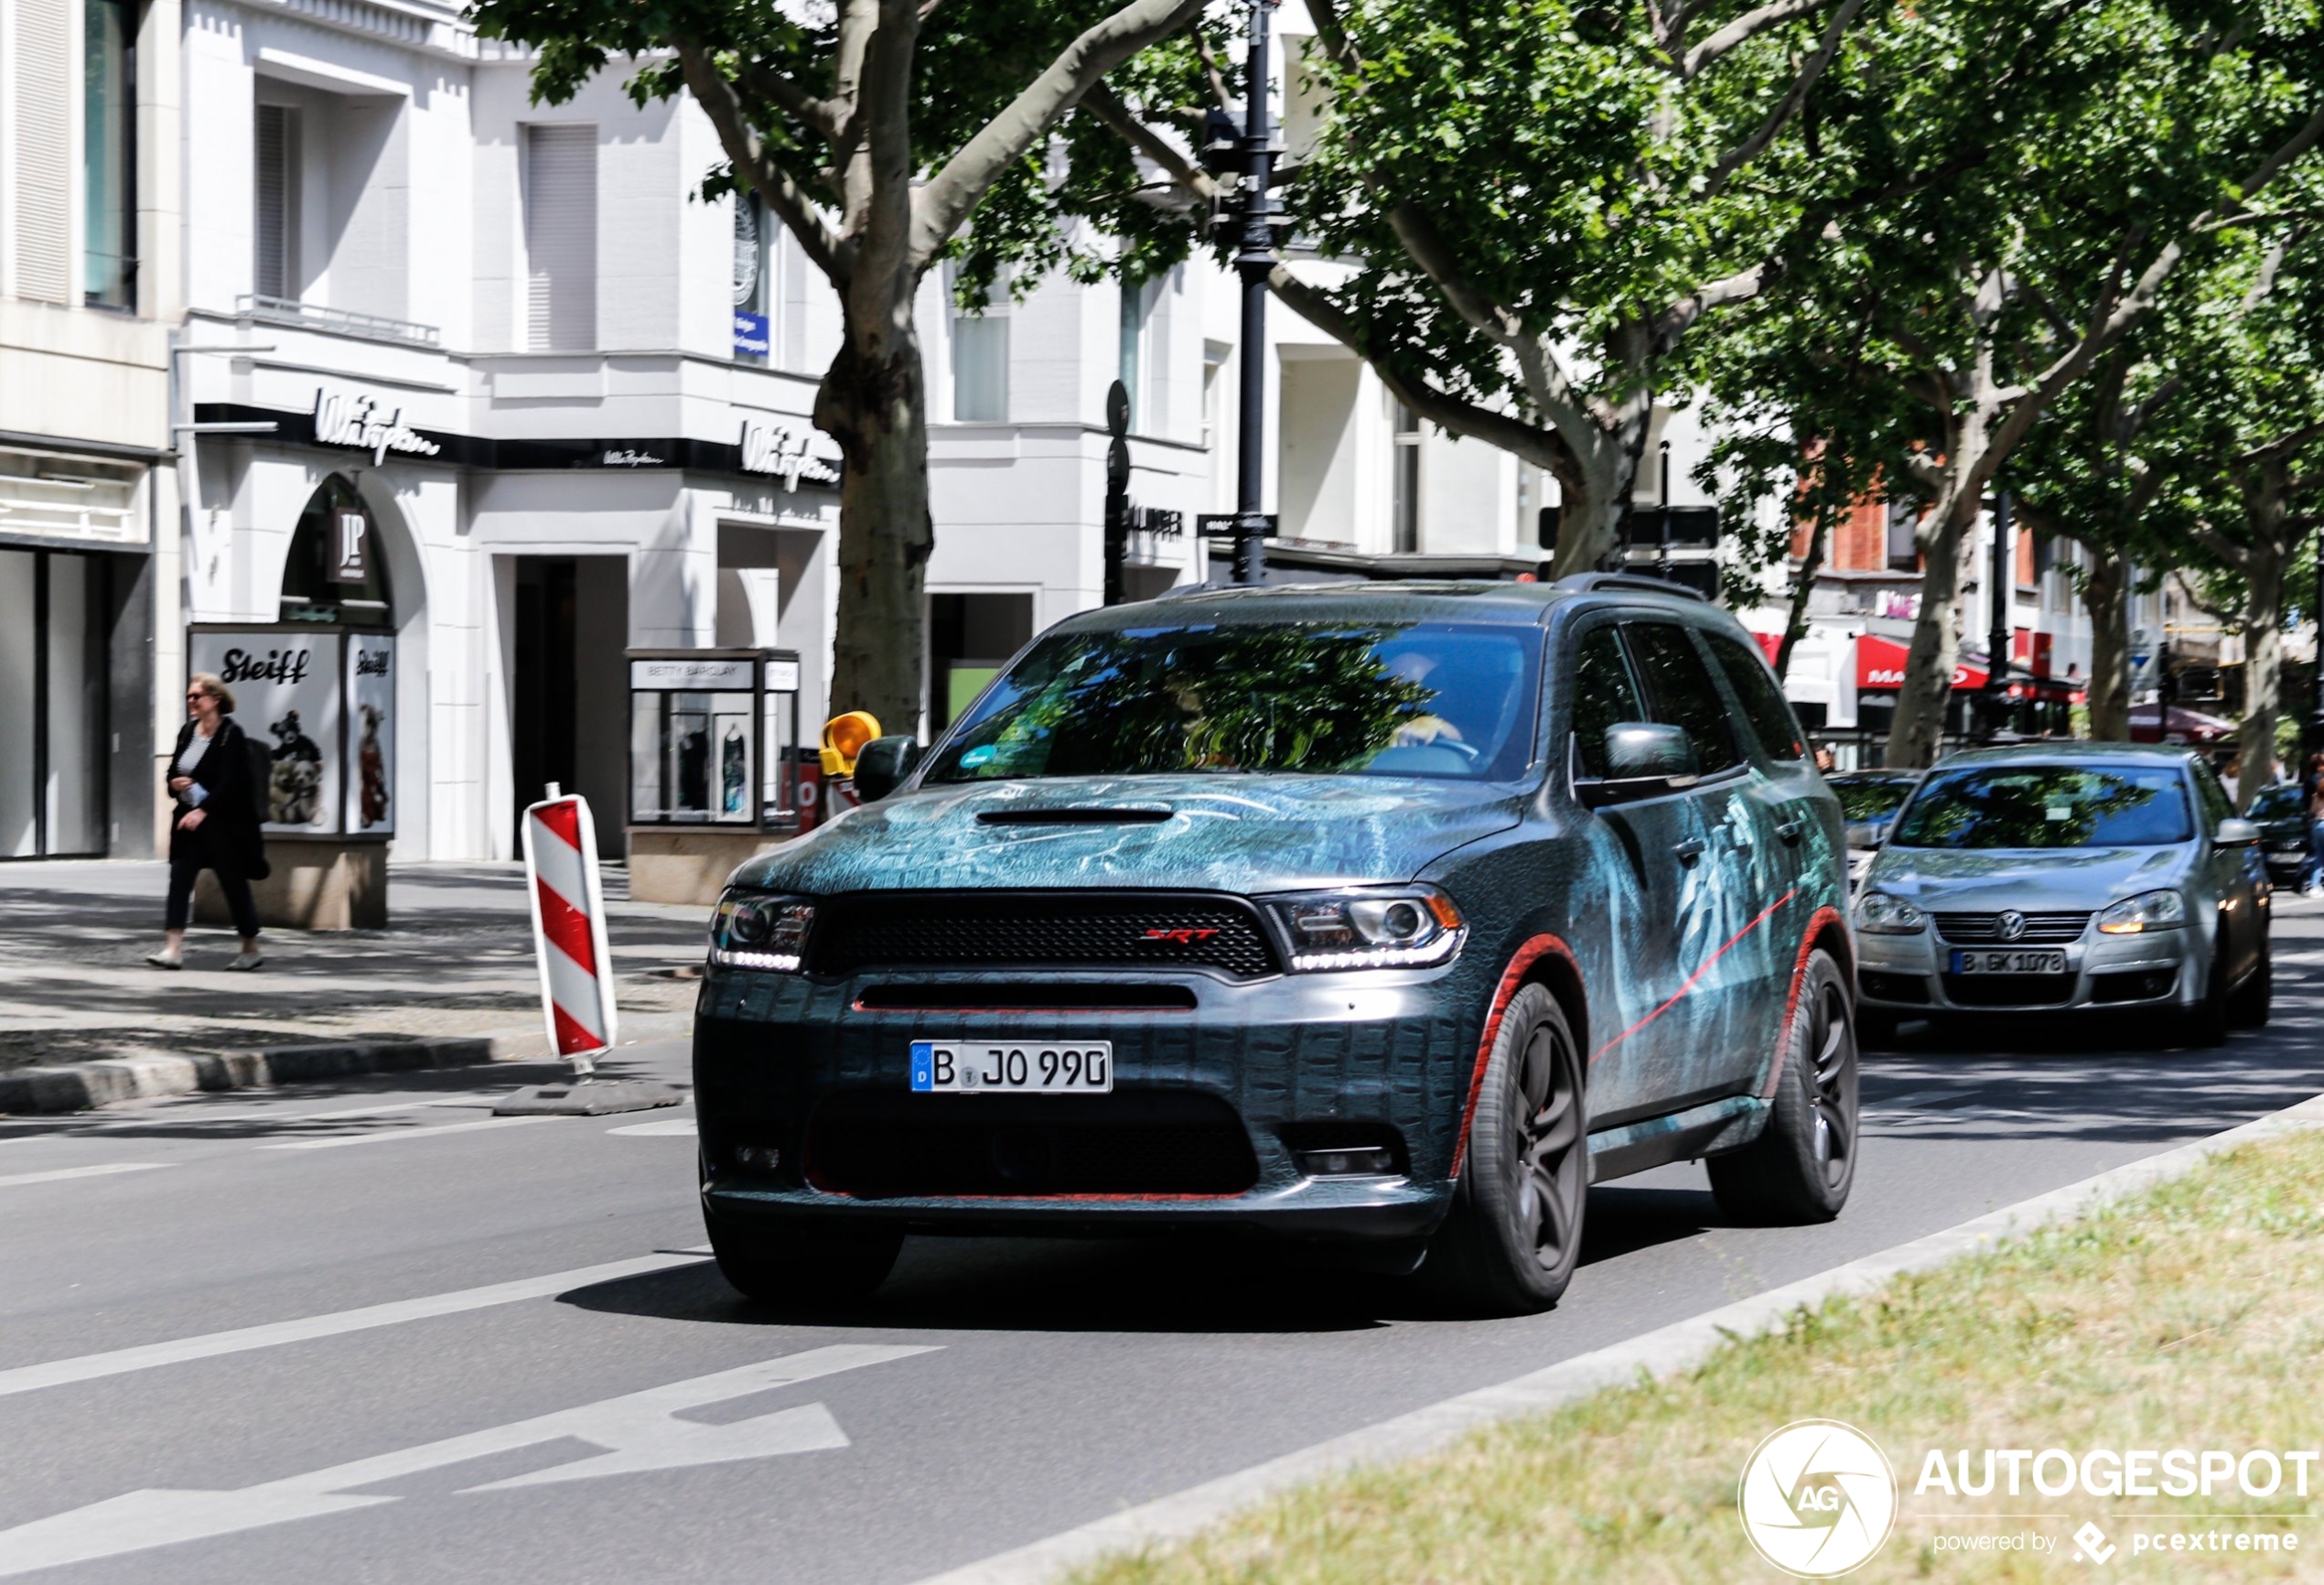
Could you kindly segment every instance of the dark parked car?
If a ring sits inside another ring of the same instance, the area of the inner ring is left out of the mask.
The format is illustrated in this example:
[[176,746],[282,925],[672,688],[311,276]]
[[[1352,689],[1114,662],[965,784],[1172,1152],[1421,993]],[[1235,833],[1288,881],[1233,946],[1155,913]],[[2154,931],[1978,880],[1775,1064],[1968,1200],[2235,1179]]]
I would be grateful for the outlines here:
[[1860,879],[1887,836],[1890,824],[1925,772],[1916,770],[1874,770],[1835,773],[1825,780],[1840,801],[1845,825],[1848,875],[1852,885]]
[[2309,860],[2311,848],[2310,824],[2306,816],[2299,787],[2286,783],[2267,787],[2254,796],[2247,816],[2259,828],[2269,877],[2274,885],[2295,887]]
[[899,737],[866,746],[855,771],[866,805],[737,871],[717,911],[694,1038],[704,1209],[720,1267],[744,1293],[806,1295],[876,1286],[909,1232],[1022,1234],[1221,1226],[1339,1245],[1389,1270],[1426,1265],[1480,1305],[1516,1310],[1554,1303],[1574,1272],[1588,1183],[1701,1157],[1724,1207],[1751,1220],[1828,1220],[1849,1194],[1857,1142],[1857,1077],[1838,804],[1805,758],[1802,735],[1753,641],[1730,617],[1670,584],[1595,574],[1553,586],[1451,582],[1198,591],[1076,615],[1034,641],[926,755]]

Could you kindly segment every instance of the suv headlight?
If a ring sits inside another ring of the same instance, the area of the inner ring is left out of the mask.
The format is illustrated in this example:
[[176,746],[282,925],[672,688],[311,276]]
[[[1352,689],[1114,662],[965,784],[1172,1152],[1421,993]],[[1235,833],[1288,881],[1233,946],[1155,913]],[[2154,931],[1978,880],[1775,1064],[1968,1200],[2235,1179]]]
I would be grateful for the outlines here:
[[2114,903],[2097,914],[2097,929],[2102,933],[2114,935],[2135,934],[2149,930],[2179,928],[2187,922],[2186,905],[2182,894],[2175,890],[2165,889],[2148,891]]
[[1291,947],[1290,967],[1296,971],[1327,971],[1434,965],[1452,959],[1465,940],[1465,921],[1449,897],[1435,887],[1419,886],[1334,893],[1310,893],[1264,900],[1280,923]]
[[1927,916],[1917,907],[1886,892],[1872,890],[1860,897],[1856,906],[1856,922],[1857,930],[1869,933],[1911,934],[1922,932],[1927,926]]
[[715,907],[710,927],[710,961],[714,966],[799,973],[814,914],[814,904],[807,899],[728,891]]

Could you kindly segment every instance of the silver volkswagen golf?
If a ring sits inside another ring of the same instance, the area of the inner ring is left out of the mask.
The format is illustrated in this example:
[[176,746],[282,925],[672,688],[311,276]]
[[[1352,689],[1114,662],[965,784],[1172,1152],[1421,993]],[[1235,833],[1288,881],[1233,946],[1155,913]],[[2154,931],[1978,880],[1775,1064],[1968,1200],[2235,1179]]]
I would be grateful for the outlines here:
[[1954,1012],[2105,1008],[2175,1009],[2194,1040],[2215,1045],[2230,1028],[2265,1025],[2270,1009],[2269,884],[2256,827],[2237,816],[2211,770],[2183,748],[2047,742],[1957,753],[1932,769],[1892,824],[1853,904],[1858,943],[1859,1034],[1868,1044],[1891,1039],[1900,1019]]

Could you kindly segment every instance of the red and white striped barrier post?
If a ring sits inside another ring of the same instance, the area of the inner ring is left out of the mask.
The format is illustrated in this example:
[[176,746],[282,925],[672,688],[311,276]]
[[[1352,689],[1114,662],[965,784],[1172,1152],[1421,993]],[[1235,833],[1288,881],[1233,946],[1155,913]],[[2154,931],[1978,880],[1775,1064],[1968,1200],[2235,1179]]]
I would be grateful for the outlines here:
[[552,1049],[574,1063],[577,1083],[522,1088],[494,1104],[496,1116],[597,1115],[679,1105],[683,1098],[674,1086],[651,1080],[594,1080],[596,1058],[616,1043],[617,1018],[613,969],[592,818],[583,797],[561,795],[553,782],[547,798],[526,808],[521,827],[543,1008]]
[[522,829],[536,954],[541,978],[544,1016],[553,1050],[573,1061],[577,1076],[586,1082],[593,1073],[596,1055],[615,1044],[618,1018],[594,827],[585,799],[576,794],[559,796],[552,785],[549,798],[527,807]]

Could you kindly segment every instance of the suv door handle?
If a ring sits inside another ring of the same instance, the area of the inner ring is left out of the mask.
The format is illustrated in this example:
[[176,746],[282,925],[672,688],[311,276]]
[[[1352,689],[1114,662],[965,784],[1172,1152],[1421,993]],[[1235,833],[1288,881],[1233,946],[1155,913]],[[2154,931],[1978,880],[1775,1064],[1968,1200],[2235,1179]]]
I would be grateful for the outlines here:
[[1689,837],[1673,844],[1672,850],[1683,864],[1690,865],[1705,851],[1705,843],[1700,838]]
[[1805,826],[1802,820],[1795,818],[1775,825],[1775,833],[1785,844],[1797,844]]

